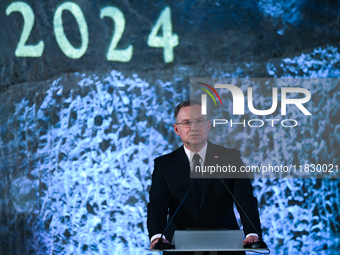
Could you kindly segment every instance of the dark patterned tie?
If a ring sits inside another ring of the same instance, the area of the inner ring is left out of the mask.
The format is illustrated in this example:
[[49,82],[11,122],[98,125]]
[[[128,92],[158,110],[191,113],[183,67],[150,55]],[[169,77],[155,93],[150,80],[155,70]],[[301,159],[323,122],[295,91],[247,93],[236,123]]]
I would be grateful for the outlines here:
[[[199,166],[199,169],[201,169],[201,166],[200,161],[201,157],[196,152],[193,157],[193,173],[195,177],[197,176],[201,177],[202,175],[202,173],[200,172],[195,172],[196,166]],[[201,178],[196,178],[194,181],[196,185],[197,191],[198,191],[199,201],[201,200],[201,196],[202,190],[203,179]]]

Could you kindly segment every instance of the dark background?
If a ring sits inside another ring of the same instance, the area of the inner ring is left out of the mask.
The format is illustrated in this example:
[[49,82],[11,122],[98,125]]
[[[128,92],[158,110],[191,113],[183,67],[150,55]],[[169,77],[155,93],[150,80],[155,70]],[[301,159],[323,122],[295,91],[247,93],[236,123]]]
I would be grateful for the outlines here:
[[[1,44],[0,52],[1,60],[1,74],[0,85],[6,86],[29,81],[40,81],[55,77],[62,73],[107,71],[114,69],[126,72],[138,72],[143,74],[155,70],[159,71],[164,76],[166,72],[180,66],[200,67],[201,77],[212,75],[206,67],[225,64],[233,71],[238,63],[253,63],[252,70],[246,70],[244,75],[255,77],[268,77],[265,67],[268,59],[275,63],[280,59],[293,57],[310,51],[314,48],[338,44],[340,39],[339,14],[339,1],[313,1],[247,1],[158,1],[72,1],[79,5],[85,17],[89,32],[89,43],[87,51],[80,59],[74,60],[64,55],[57,44],[54,36],[53,23],[54,12],[62,2],[58,1],[26,1],[31,7],[35,15],[35,20],[33,28],[26,44],[35,44],[42,40],[45,44],[43,55],[38,58],[15,57],[14,53],[22,31],[23,19],[19,12],[14,12],[8,16],[4,14],[11,1],[1,1],[0,6],[1,13],[0,20],[2,27],[0,32]],[[175,60],[169,64],[164,63],[162,48],[152,48],[147,45],[147,37],[165,5],[171,8],[173,32],[179,36],[179,45],[174,48]],[[105,56],[111,39],[113,28],[113,21],[109,18],[100,19],[100,9],[108,5],[118,7],[124,14],[126,23],[124,32],[117,48],[123,49],[132,44],[134,48],[133,58],[127,63],[107,61]],[[74,47],[80,47],[81,39],[76,21],[70,12],[64,10],[63,17],[65,34]],[[277,72],[277,76],[282,76],[284,72]]]

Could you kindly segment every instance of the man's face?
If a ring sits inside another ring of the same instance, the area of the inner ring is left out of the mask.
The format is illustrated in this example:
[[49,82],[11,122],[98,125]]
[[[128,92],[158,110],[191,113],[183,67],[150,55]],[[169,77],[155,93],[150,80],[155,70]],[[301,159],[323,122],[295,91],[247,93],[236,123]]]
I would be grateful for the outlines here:
[[[192,151],[197,152],[204,146],[207,141],[208,135],[210,128],[210,119],[209,121],[204,122],[202,126],[198,126],[196,123],[192,123],[190,127],[187,127],[181,124],[174,124],[174,129],[176,133],[181,139],[185,146]],[[187,121],[200,120],[204,120],[207,118],[201,115],[201,105],[192,105],[190,106],[182,107],[178,113],[176,122],[181,123]]]

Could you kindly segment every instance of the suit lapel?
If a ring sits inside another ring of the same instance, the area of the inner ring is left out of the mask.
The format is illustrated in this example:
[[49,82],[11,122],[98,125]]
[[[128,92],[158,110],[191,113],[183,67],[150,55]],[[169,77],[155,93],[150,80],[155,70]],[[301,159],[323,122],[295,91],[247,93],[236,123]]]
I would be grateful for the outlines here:
[[[189,189],[191,184],[190,175],[190,165],[186,154],[184,150],[183,146],[178,149],[177,154],[173,159],[173,163],[175,164],[176,168],[175,168],[178,172],[181,177],[183,183],[187,190]],[[197,190],[195,185],[194,184],[189,193],[193,198],[197,204],[198,205],[200,205],[200,202],[199,202]]]

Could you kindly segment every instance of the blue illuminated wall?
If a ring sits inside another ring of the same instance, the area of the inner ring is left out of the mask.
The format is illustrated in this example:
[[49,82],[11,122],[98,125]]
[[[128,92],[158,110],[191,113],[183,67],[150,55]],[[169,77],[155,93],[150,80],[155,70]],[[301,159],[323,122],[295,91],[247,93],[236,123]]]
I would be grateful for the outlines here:
[[[3,175],[1,182],[1,217],[2,221],[1,244],[3,254],[46,254],[51,252],[63,254],[146,254],[145,247],[149,245],[146,226],[146,207],[154,158],[179,146],[180,142],[172,130],[174,105],[188,96],[188,88],[174,87],[171,81],[158,80],[156,84],[150,84],[136,76],[126,77],[114,70],[100,75],[74,73],[36,85],[33,89],[27,89],[25,84],[21,85],[21,92],[15,87],[2,96],[1,115],[1,171]],[[339,249],[339,230],[340,180],[322,179],[254,179],[255,194],[259,201],[264,239],[276,253],[289,254],[305,253],[332,254]],[[330,103],[338,116],[338,93]],[[339,149],[339,131],[330,136]],[[283,68],[290,69],[294,59],[282,61]],[[305,63],[292,67],[297,73]],[[244,131],[238,137],[245,137],[249,134]],[[272,143],[281,138],[271,136]],[[252,159],[255,150],[246,156]],[[326,151],[328,144],[321,144]],[[314,127],[305,127],[306,132]],[[281,148],[277,153],[286,153]],[[328,72],[337,71],[330,67]]]

